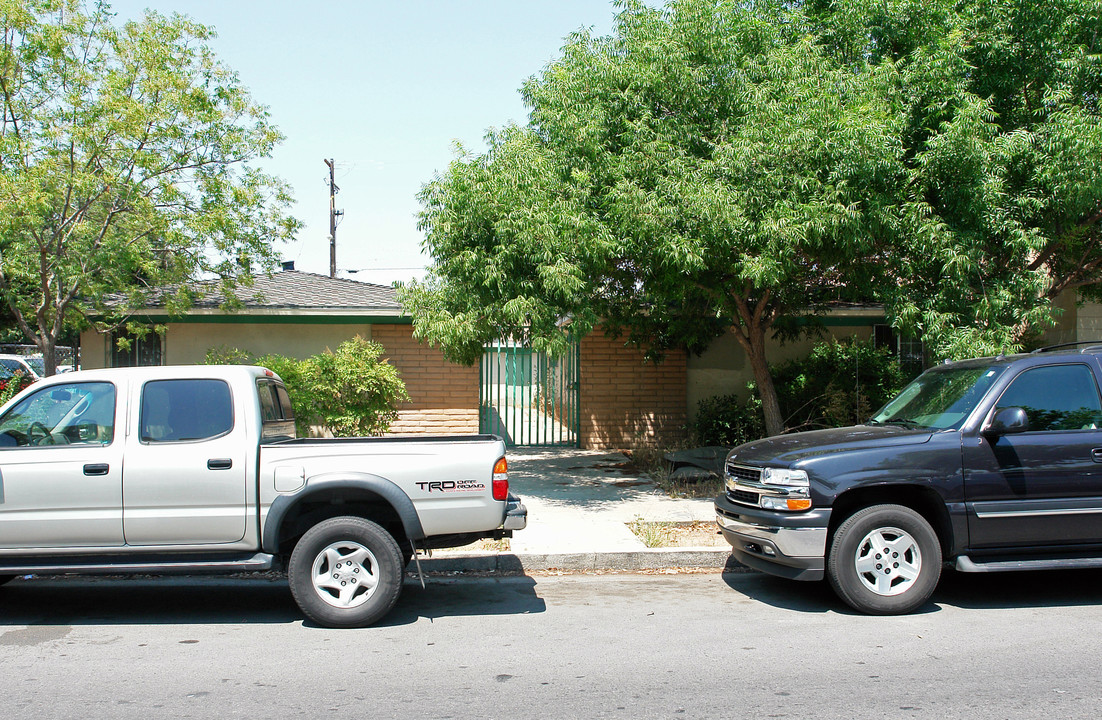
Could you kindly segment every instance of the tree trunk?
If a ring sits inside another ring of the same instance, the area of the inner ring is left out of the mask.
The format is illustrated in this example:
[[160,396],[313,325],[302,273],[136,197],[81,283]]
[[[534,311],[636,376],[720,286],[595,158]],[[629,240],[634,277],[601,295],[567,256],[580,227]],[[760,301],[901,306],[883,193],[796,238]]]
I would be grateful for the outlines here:
[[768,290],[752,310],[744,297],[734,297],[741,323],[733,327],[735,337],[748,355],[762,405],[766,432],[769,436],[781,434],[785,429],[777,395],[766,357],[765,343],[767,331],[771,326],[774,312],[769,306],[771,296]]

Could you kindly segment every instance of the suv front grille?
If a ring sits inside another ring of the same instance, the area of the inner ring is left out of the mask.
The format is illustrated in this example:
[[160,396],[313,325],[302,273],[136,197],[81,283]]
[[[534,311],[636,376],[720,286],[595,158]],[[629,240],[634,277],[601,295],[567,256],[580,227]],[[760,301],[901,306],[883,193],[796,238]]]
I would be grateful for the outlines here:
[[758,468],[730,463],[725,466],[728,484],[727,496],[733,502],[758,507],[759,503],[759,493],[742,489],[738,485],[745,483],[760,483],[762,471]]
[[761,469],[757,468],[739,465],[729,462],[726,466],[726,473],[737,480],[746,481],[757,483],[761,481]]
[[729,490],[727,494],[730,500],[734,502],[755,506],[755,507],[759,505],[759,494],[742,490]]

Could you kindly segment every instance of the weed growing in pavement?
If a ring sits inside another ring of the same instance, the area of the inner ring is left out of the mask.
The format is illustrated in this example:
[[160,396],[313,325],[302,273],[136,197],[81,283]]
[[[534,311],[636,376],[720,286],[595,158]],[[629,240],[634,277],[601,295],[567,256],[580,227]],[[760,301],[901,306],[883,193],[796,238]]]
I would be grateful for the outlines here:
[[645,522],[640,516],[635,519],[627,524],[629,528],[648,548],[664,547],[668,545],[673,523],[668,522]]

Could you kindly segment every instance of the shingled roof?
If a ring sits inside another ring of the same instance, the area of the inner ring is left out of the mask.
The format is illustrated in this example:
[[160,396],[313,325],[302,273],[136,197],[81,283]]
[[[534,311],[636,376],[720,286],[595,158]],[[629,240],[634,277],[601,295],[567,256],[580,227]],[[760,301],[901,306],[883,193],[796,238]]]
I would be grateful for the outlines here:
[[[359,311],[369,313],[400,314],[401,308],[395,290],[391,287],[293,270],[288,270],[256,278],[252,287],[240,287],[236,294],[243,304],[245,311],[252,309],[292,309],[322,311]],[[212,287],[212,291],[196,299],[193,308],[218,308],[222,300]]]
[[[405,318],[394,288],[375,284],[293,270],[285,270],[274,274],[255,278],[252,287],[237,287],[236,294],[242,306],[235,310],[227,312],[221,308],[222,300],[215,281],[196,283],[196,296],[191,308],[176,321],[185,321],[189,317],[194,319],[219,317],[293,316],[379,318]],[[163,310],[158,301],[153,301],[146,308],[144,313],[158,318]]]

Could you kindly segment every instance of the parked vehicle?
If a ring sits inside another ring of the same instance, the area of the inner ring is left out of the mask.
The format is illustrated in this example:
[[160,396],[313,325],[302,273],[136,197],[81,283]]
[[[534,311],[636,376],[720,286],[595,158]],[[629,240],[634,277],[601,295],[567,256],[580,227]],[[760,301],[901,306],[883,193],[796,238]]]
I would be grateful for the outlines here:
[[289,397],[279,377],[262,368],[237,366],[194,366],[77,371],[41,380],[0,408],[0,582],[24,574],[91,573],[228,573],[286,568],[293,595],[304,613],[320,624],[333,627],[363,626],[382,618],[399,598],[405,566],[417,550],[458,546],[483,538],[502,538],[526,526],[526,509],[509,491],[504,442],[495,436],[345,439],[297,439]]
[[36,381],[45,375],[45,368],[41,357],[27,356],[8,354],[0,354],[0,378],[8,378],[20,371]]
[[944,560],[963,572],[1102,567],[1102,407],[1098,383],[1102,343],[1079,349],[1063,346],[1027,355],[1001,356],[943,364],[925,372],[863,426],[777,436],[736,447],[726,459],[726,492],[715,500],[718,522],[738,561],[763,571],[798,580],[827,579],[840,598],[859,611],[876,614],[907,613],[926,603],[937,585]]

